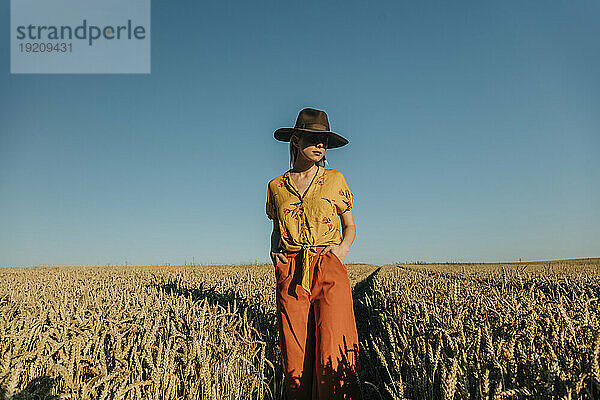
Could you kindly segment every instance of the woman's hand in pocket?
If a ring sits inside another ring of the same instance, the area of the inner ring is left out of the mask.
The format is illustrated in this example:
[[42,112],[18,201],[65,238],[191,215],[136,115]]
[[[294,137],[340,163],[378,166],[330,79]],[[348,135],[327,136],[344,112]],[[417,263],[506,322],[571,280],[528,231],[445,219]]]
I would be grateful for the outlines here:
[[277,262],[279,261],[287,264],[288,260],[282,252],[270,252],[271,258],[274,265],[276,266]]
[[323,250],[323,254],[331,251],[335,256],[337,256],[341,263],[344,264],[344,261],[347,254],[349,250],[342,246],[338,245],[329,245]]

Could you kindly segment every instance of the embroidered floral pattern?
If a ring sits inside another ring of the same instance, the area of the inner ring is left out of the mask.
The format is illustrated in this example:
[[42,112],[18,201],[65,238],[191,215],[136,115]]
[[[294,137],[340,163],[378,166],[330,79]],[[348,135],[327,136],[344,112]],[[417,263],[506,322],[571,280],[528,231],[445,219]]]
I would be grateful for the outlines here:
[[328,217],[324,217],[321,222],[324,224],[326,224],[328,227],[328,231],[323,234],[326,234],[332,231],[334,226],[331,219]]
[[344,210],[344,212],[345,212],[352,208],[351,207],[352,203],[351,202],[351,194],[349,190],[346,190],[340,189],[338,193],[339,193],[340,196],[345,197],[342,200],[346,206]]
[[333,215],[335,215],[335,209],[336,211],[335,204],[335,200],[323,197],[321,199],[325,200],[330,205]]
[[294,206],[296,206],[292,209],[284,208],[283,211],[284,215],[286,215],[290,214],[292,218],[297,220],[301,218],[303,214],[304,210],[301,202],[297,202],[295,203],[290,204]]
[[325,170],[320,178],[317,180],[316,184],[320,185],[320,186],[324,185],[325,181],[325,176],[327,173],[327,171]]

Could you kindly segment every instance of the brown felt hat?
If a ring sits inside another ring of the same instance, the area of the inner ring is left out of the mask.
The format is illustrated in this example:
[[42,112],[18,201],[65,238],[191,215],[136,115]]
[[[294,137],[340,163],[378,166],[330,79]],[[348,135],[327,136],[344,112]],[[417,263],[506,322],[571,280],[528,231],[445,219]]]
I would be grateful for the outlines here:
[[289,142],[292,134],[296,131],[316,133],[320,133],[328,135],[328,149],[341,147],[349,143],[348,140],[336,133],[330,131],[330,128],[326,112],[310,108],[304,108],[299,114],[295,126],[292,128],[279,128],[274,133],[274,138],[280,141]]

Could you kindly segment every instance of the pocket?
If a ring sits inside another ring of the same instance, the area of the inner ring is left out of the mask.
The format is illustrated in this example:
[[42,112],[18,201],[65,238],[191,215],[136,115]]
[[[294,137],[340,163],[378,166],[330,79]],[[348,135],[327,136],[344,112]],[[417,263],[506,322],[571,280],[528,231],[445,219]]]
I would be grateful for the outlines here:
[[288,258],[288,262],[284,263],[278,260],[276,263],[275,268],[275,272],[276,284],[278,285],[285,281],[291,274],[290,270],[291,268],[290,258]]
[[336,260],[345,268],[347,267],[345,265],[338,256],[332,251],[328,252],[331,253]]

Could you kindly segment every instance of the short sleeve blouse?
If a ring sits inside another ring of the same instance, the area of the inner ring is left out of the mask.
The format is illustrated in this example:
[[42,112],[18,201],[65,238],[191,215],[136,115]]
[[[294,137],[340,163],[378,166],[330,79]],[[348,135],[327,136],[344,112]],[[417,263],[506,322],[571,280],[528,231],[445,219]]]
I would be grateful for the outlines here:
[[343,174],[338,171],[319,166],[302,199],[291,178],[289,171],[271,180],[268,185],[266,208],[266,213],[269,219],[278,220],[283,244],[283,249],[288,250],[287,244],[338,244],[342,242],[338,216],[351,209],[354,204],[354,196],[349,187]]
[[[354,196],[349,187],[343,174],[339,171],[318,166],[316,173],[302,197],[291,179],[289,170],[284,174],[272,179],[268,184],[266,207],[266,213],[269,219],[277,220],[281,237],[279,245],[281,250],[290,251],[298,251],[312,247],[333,244],[338,245],[342,242],[340,227],[340,222],[338,216],[353,208],[354,202]],[[310,261],[308,257],[304,257],[306,261]]]

